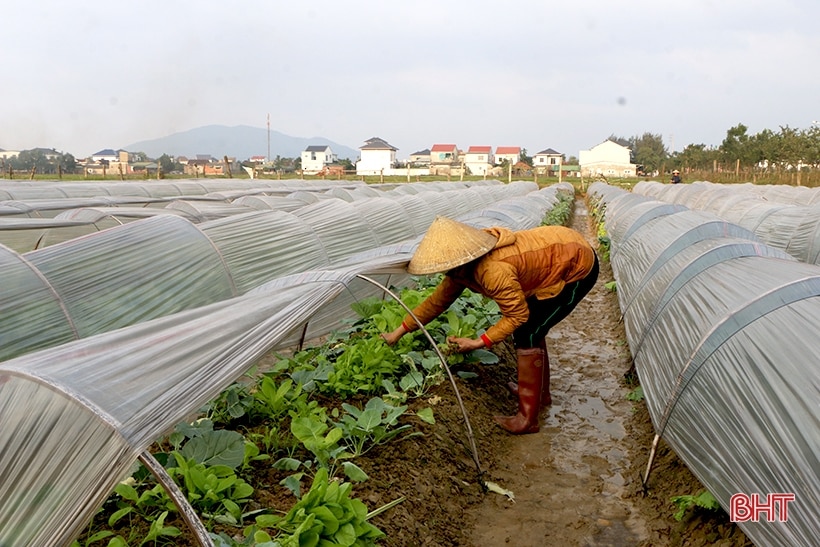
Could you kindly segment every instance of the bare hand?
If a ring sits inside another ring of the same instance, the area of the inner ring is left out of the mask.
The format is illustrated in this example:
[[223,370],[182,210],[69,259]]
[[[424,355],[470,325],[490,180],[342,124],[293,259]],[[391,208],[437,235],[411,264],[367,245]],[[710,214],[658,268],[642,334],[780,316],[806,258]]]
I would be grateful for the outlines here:
[[456,337],[451,336],[447,338],[447,342],[456,346],[456,350],[459,354],[486,347],[482,339],[476,339]]
[[393,345],[407,332],[402,325],[400,326],[393,331],[389,333],[383,333],[380,335],[389,346]]

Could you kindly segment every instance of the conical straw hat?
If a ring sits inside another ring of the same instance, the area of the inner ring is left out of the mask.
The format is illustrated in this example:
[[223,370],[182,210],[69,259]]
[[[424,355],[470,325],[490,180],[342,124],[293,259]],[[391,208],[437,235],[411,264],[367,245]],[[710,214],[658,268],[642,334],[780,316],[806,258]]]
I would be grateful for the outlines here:
[[432,223],[416,250],[407,267],[409,273],[418,275],[442,272],[467,263],[482,256],[494,248],[497,241],[496,237],[484,231],[450,219],[445,217],[437,217]]

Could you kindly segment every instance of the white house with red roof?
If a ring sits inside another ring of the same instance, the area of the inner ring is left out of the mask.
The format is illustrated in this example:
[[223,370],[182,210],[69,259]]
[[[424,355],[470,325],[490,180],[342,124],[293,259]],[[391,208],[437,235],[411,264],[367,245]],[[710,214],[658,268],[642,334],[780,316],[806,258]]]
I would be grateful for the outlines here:
[[470,146],[464,155],[463,162],[465,168],[469,170],[469,174],[476,175],[486,175],[490,174],[494,164],[493,155],[491,146]]
[[500,146],[496,148],[495,157],[495,164],[498,165],[502,164],[506,160],[511,165],[515,165],[521,160],[521,148],[516,146]]
[[460,163],[459,150],[455,144],[434,144],[430,151],[430,158],[431,164],[446,164],[448,165]]
[[454,144],[434,144],[430,150],[430,174],[438,175],[441,174],[450,174],[455,170],[461,168],[462,159],[458,147]]

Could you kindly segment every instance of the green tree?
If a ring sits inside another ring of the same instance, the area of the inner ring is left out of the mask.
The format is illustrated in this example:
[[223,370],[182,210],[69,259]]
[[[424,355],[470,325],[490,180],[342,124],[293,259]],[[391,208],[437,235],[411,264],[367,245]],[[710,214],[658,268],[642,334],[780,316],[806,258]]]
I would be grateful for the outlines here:
[[178,164],[167,154],[162,154],[157,161],[160,168],[161,172],[166,174],[176,170]]
[[785,166],[796,169],[807,160],[810,148],[808,140],[804,138],[798,130],[786,126],[780,128],[779,136],[780,144],[780,159]]
[[721,144],[720,148],[721,152],[721,157],[724,161],[727,167],[733,168],[735,164],[739,161],[741,165],[754,165],[753,159],[754,155],[750,145],[750,137],[747,133],[748,128],[744,124],[739,124],[729,129],[726,137]]
[[532,166],[533,164],[531,156],[529,156],[526,148],[522,148],[520,154],[519,153],[520,158],[520,161]]
[[709,170],[712,169],[714,160],[718,157],[718,150],[707,147],[705,144],[691,144],[686,146],[683,150],[672,157],[672,166],[681,169]]
[[10,162],[13,169],[29,171],[34,168],[36,173],[47,174],[52,174],[56,172],[56,164],[51,162],[43,149],[39,149],[25,150],[20,152],[17,157]]
[[765,170],[777,170],[780,166],[782,162],[780,147],[780,137],[767,128],[750,138],[749,145],[755,166],[760,165]]
[[667,160],[669,156],[661,135],[646,132],[641,136],[636,136],[631,138],[629,142],[629,147],[632,151],[633,162],[643,166],[645,171],[652,171],[659,170]]

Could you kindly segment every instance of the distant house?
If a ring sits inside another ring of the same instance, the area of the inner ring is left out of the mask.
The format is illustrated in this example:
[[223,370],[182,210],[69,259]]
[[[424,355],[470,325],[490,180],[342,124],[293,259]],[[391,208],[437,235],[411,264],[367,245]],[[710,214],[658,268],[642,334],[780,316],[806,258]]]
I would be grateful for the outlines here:
[[516,165],[521,159],[521,148],[516,146],[500,146],[496,148],[495,159],[495,164],[500,165],[506,160],[509,165]]
[[0,159],[9,159],[17,157],[21,151],[7,150],[0,149]]
[[459,158],[459,152],[457,146],[454,144],[435,144],[430,150],[430,154],[431,164],[446,164],[448,165],[456,163],[460,163]]
[[602,143],[588,150],[581,150],[579,154],[579,161],[581,176],[586,177],[600,176],[608,177],[625,178],[637,176],[636,165],[632,163],[630,149],[611,140],[607,140]]
[[410,155],[408,162],[412,167],[429,167],[431,158],[431,153],[430,149],[423,149],[425,150],[417,151]]
[[470,146],[464,156],[464,167],[469,170],[469,173],[473,175],[486,175],[490,174],[494,163],[493,155],[491,146]]
[[101,164],[105,162],[109,165],[113,163],[128,163],[131,155],[125,150],[102,149],[91,156],[91,160],[96,163]]
[[333,153],[331,147],[326,145],[309,145],[301,154],[301,165],[303,173],[308,174],[313,174],[325,171],[326,167],[335,163],[338,161],[337,155]]
[[235,158],[228,158],[227,164],[224,160],[219,160],[207,154],[201,155],[197,154],[195,159],[188,159],[183,168],[185,174],[197,177],[201,176],[205,177],[210,176],[226,176],[236,174],[240,172],[241,167]]
[[85,170],[87,174],[103,174],[101,175],[116,174],[126,175],[134,173],[132,162],[131,154],[124,150],[103,149],[92,155],[85,165]]
[[533,157],[533,167],[536,173],[550,175],[557,175],[563,162],[563,155],[560,153],[550,148],[548,148],[537,153]]
[[396,166],[396,153],[398,149],[394,147],[382,139],[377,137],[373,137],[365,141],[365,144],[359,148],[360,152],[360,159],[356,163],[356,173],[359,175],[375,175],[384,174]]
[[434,144],[431,149],[430,162],[430,174],[436,175],[449,174],[452,170],[461,168],[461,160],[457,146],[454,144]]

